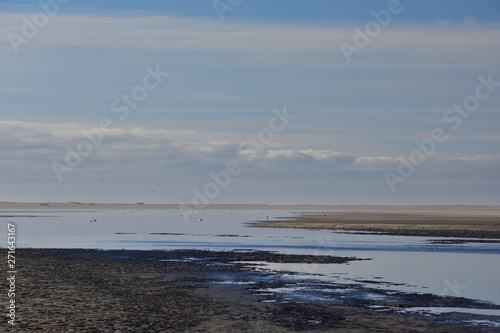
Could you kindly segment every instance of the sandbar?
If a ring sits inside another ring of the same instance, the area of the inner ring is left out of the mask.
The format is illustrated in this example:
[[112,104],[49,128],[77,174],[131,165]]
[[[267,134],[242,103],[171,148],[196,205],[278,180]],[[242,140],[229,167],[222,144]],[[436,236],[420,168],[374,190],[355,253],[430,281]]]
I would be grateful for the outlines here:
[[319,229],[327,229],[360,232],[382,233],[394,235],[442,237],[493,239],[500,239],[500,207],[496,206],[420,206],[416,207],[407,207],[398,210],[394,207],[387,209],[369,209],[358,207],[354,209],[347,209],[342,211],[328,212],[315,212],[305,213],[299,216],[271,221],[264,221],[252,224],[258,227]]

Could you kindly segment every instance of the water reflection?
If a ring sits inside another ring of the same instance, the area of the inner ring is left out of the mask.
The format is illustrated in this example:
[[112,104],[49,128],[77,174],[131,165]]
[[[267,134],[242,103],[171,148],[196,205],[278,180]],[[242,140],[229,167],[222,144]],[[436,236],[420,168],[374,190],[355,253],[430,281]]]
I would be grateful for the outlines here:
[[[348,264],[324,264],[308,265],[263,263],[262,269],[295,273],[300,278],[344,284],[363,285],[369,288],[465,297],[500,304],[497,279],[500,274],[500,244],[475,243],[465,244],[435,244],[426,238],[364,234],[315,230],[260,228],[247,227],[248,222],[285,217],[296,213],[291,211],[225,211],[207,210],[191,216],[187,223],[183,211],[132,210],[128,211],[27,212],[9,212],[7,217],[0,217],[3,226],[1,232],[2,241],[6,239],[7,222],[12,220],[17,226],[18,247],[46,248],[158,249],[195,249],[228,250],[241,249],[268,250],[297,254],[326,254],[374,259],[367,261],[355,261]],[[300,290],[309,288],[294,286]],[[298,289],[293,289],[294,293],[298,294]]]

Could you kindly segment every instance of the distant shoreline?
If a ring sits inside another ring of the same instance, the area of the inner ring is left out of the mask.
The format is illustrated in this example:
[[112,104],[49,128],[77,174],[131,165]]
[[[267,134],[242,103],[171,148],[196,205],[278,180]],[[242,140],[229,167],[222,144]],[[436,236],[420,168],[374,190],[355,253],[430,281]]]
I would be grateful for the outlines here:
[[177,204],[121,204],[99,203],[100,204],[70,202],[66,203],[22,203],[0,202],[0,217],[11,217],[10,212],[35,212],[126,210],[226,210],[279,210],[286,211],[286,216],[276,220],[255,222],[251,224],[255,227],[290,228],[311,229],[325,229],[364,233],[369,232],[403,236],[450,237],[459,238],[456,240],[446,240],[460,243],[465,238],[474,238],[476,242],[498,242],[500,238],[500,206],[464,205],[400,205],[276,205],[254,204],[218,204],[199,207],[191,205]]
[[317,211],[329,211],[333,210],[374,212],[381,211],[385,212],[390,211],[453,211],[460,212],[464,211],[477,212],[500,211],[500,206],[476,205],[314,205],[310,204],[288,205],[245,204],[216,204],[204,206],[198,206],[183,204],[167,204],[121,203],[117,204],[109,203],[80,203],[76,202],[60,203],[32,203],[10,202],[0,202],[0,211],[53,211],[66,210],[70,211],[85,210],[184,210],[189,209],[204,210],[282,210]]

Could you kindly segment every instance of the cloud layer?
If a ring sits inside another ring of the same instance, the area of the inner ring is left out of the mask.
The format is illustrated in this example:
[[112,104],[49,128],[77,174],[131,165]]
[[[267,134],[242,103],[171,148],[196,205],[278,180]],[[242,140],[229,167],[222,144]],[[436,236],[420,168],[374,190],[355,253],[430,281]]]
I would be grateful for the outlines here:
[[[168,130],[150,129],[143,127],[133,127],[124,129],[114,129],[102,134],[102,142],[93,146],[92,152],[83,158],[82,164],[74,168],[74,172],[64,175],[70,184],[73,177],[96,181],[103,177],[116,178],[129,177],[130,183],[160,179],[170,174],[169,170],[175,170],[176,183],[197,185],[192,179],[210,181],[208,171],[217,171],[232,160],[238,161],[250,175],[261,175],[261,179],[267,179],[266,174],[298,172],[310,180],[322,181],[327,174],[336,177],[349,177],[341,180],[358,186],[362,179],[367,177],[373,180],[380,178],[384,171],[395,170],[400,160],[398,156],[356,156],[352,154],[328,150],[306,149],[281,149],[292,144],[277,140],[258,150],[251,151],[256,156],[251,161],[248,157],[250,148],[241,151],[237,135],[230,136],[226,134],[195,132],[191,130]],[[84,133],[95,133],[100,130],[89,124],[67,123],[32,123],[16,121],[0,121],[2,159],[0,166],[6,182],[32,178],[34,174],[56,186],[65,186],[58,183],[55,174],[49,167],[54,161],[66,164],[65,159],[69,151],[77,151],[80,141],[91,142]],[[435,154],[422,166],[420,174],[415,177],[419,181],[436,177],[463,179],[467,178],[488,179],[500,166],[500,155],[463,155]],[[189,192],[189,186],[185,186],[185,191]],[[242,173],[241,179],[248,178]],[[251,181],[259,183],[259,178]],[[278,184],[284,180],[275,180]]]
[[[339,43],[354,43],[356,24],[337,23],[328,24],[235,20],[222,23],[215,19],[174,16],[170,14],[143,12],[108,12],[104,14],[65,14],[63,10],[28,43],[19,45],[20,52],[15,54],[7,37],[0,43],[2,80],[0,86],[2,114],[0,118],[0,163],[4,200],[45,197],[47,187],[54,190],[47,196],[60,200],[74,195],[78,201],[97,192],[103,200],[121,201],[190,202],[193,188],[210,182],[209,172],[219,170],[232,160],[240,161],[244,171],[234,179],[218,200],[232,202],[247,198],[258,202],[377,203],[461,203],[475,197],[480,202],[495,203],[498,192],[500,94],[496,92],[455,132],[448,130],[449,140],[437,148],[395,194],[390,192],[384,178],[385,171],[396,172],[402,156],[407,158],[415,148],[414,139],[426,139],[434,128],[443,126],[443,112],[474,92],[479,75],[492,74],[496,81],[500,81],[499,23],[480,23],[471,19],[456,23],[441,21],[430,24],[403,24],[395,20],[347,63],[341,51]],[[103,134],[102,143],[92,146],[92,152],[59,183],[51,165],[55,161],[64,164],[68,153],[76,149],[102,118],[113,118],[116,128]],[[171,74],[121,121],[112,110],[113,101],[129,93],[142,82],[147,66],[157,66]],[[270,110],[285,104],[298,118],[259,151],[241,150],[240,144],[269,124]],[[0,35],[21,34],[22,17],[31,18],[28,13],[1,13]],[[162,196],[153,197],[158,188],[163,188]]]

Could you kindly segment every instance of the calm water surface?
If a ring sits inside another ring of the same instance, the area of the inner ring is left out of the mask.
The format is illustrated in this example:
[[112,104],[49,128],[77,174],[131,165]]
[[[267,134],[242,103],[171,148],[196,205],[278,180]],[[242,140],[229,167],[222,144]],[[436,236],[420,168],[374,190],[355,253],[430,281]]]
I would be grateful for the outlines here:
[[[261,269],[274,271],[293,272],[302,279],[340,283],[360,283],[373,288],[463,297],[491,302],[500,305],[500,289],[498,283],[500,272],[500,244],[431,244],[428,237],[410,237],[363,234],[315,230],[259,228],[248,227],[248,222],[294,216],[299,212],[285,211],[226,211],[209,210],[194,214],[173,210],[129,210],[125,211],[33,212],[1,212],[1,246],[6,247],[7,223],[12,221],[17,227],[17,247],[38,248],[78,248],[166,250],[181,249],[231,250],[238,249],[264,250],[298,254],[325,254],[373,259],[366,261],[355,261],[348,264],[280,264],[262,263]],[[283,289],[283,293],[295,291]],[[373,284],[369,281],[386,282]]]

